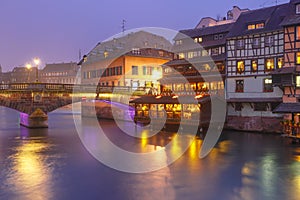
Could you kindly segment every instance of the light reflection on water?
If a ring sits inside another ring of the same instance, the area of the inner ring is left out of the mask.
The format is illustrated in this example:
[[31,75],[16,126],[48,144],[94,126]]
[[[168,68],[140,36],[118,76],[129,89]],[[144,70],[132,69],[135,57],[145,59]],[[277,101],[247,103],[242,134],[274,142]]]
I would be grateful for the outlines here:
[[46,139],[47,130],[42,130],[38,133],[37,130],[30,130],[20,126],[20,135],[15,137],[11,142],[13,143],[9,150],[11,153],[8,158],[4,162],[10,167],[4,170],[7,170],[6,179],[3,183],[10,192],[18,195],[16,196],[22,196],[23,199],[47,199],[52,197],[51,191],[52,165],[51,161],[49,162],[47,155],[52,145],[48,143]]
[[[185,139],[192,142],[191,146],[180,159],[171,165],[158,171],[144,174],[128,174],[115,171],[99,163],[84,149],[75,131],[72,116],[68,111],[57,112],[49,115],[50,129],[37,129],[29,130],[25,128],[16,126],[15,122],[18,117],[15,112],[0,107],[0,117],[8,119],[0,122],[0,199],[199,199],[210,200],[219,199],[238,200],[243,199],[247,200],[258,199],[299,199],[300,193],[300,147],[291,145],[282,142],[281,138],[273,135],[263,135],[251,133],[243,133],[225,132],[211,153],[203,160],[198,160],[198,154],[203,141],[186,134]],[[173,141],[171,149],[175,154],[181,151],[180,146],[181,141],[173,134],[163,132],[153,137],[148,138],[146,131],[142,133],[142,139],[134,138],[122,133],[111,121],[102,121],[106,134],[112,142],[125,149],[137,152],[149,152],[164,149],[166,145]],[[87,132],[84,136],[93,145],[97,146],[97,141]],[[157,158],[156,162],[166,162],[167,155]],[[91,124],[90,131],[96,130]]]

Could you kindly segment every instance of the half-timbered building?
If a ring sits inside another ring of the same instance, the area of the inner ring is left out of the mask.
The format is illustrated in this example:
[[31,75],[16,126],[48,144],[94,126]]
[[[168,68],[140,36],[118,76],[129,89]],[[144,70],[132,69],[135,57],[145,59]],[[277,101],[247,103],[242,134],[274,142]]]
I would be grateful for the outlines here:
[[282,131],[278,125],[282,117],[281,115],[272,113],[275,107],[281,103],[282,99],[282,90],[277,87],[273,88],[271,72],[275,70],[283,67],[284,59],[284,31],[280,24],[286,15],[288,4],[284,4],[276,6],[249,11],[241,14],[228,35],[227,44],[227,63],[226,96],[228,104],[227,109],[227,124],[229,128],[244,130],[274,132]]
[[[283,103],[278,106],[274,111],[276,113],[281,113],[285,114],[284,119],[290,122],[290,127],[298,127],[296,124],[300,121],[299,117],[300,111],[300,51],[300,0],[291,0],[288,6],[287,10],[287,14],[285,18],[281,24],[284,30],[284,63],[283,68],[276,70],[273,74],[273,84],[275,88],[280,88],[283,92]],[[292,132],[291,128],[286,127],[286,130]],[[300,133],[300,130],[297,131]],[[296,129],[293,130],[296,131]]]

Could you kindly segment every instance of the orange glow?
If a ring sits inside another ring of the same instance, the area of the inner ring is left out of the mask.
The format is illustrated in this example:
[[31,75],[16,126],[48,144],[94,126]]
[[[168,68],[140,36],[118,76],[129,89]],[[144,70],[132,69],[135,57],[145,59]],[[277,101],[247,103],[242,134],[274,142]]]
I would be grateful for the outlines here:
[[197,99],[202,98],[204,96],[201,94],[194,97]]

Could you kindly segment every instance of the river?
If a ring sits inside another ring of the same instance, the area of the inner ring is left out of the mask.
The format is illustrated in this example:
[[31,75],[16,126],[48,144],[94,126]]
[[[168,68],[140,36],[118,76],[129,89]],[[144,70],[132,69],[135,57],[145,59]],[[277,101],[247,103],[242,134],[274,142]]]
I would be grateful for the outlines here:
[[[300,199],[300,146],[287,143],[280,136],[255,133],[224,131],[218,143],[209,155],[203,159],[198,159],[198,153],[203,141],[197,137],[185,154],[172,164],[160,170],[148,173],[134,174],[117,171],[104,165],[92,156],[84,147],[76,131],[71,109],[61,109],[49,114],[49,129],[29,129],[19,126],[19,114],[15,111],[0,106],[0,200],[21,199],[40,200],[49,199],[120,199],[125,200],[134,199],[172,199],[235,200],[284,199]],[[138,147],[141,151],[155,150],[161,148],[174,138],[174,134],[162,133],[148,140],[141,140],[127,136],[118,128],[114,122],[102,120],[102,125],[106,127],[106,134],[113,142],[118,143],[125,148],[132,146]]]

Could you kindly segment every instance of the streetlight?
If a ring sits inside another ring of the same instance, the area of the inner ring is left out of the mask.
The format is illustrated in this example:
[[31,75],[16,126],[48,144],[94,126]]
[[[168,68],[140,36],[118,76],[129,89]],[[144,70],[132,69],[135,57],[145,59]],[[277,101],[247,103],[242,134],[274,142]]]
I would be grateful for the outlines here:
[[29,76],[30,72],[30,70],[32,67],[32,65],[28,63],[27,62],[26,67],[28,71],[28,78],[27,82],[31,82],[28,80],[30,80]]
[[38,82],[38,66],[40,62],[40,59],[36,57],[33,59],[34,64],[35,62],[36,68],[36,82]]

